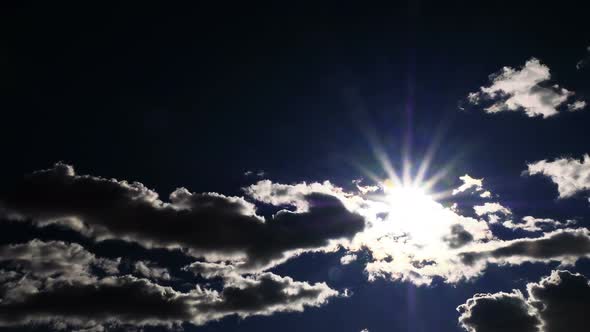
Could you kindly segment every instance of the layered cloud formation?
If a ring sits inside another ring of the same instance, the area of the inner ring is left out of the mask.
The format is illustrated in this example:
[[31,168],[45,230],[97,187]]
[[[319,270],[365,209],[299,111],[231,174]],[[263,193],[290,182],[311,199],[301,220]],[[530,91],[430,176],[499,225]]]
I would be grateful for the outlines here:
[[[1,313],[0,326],[14,326],[26,324],[50,324],[56,328],[101,329],[119,326],[179,326],[185,323],[198,325],[230,316],[270,315],[277,312],[296,312],[326,304],[331,298],[351,296],[349,290],[339,291],[324,283],[310,283],[271,273],[269,269],[307,252],[343,252],[341,264],[363,264],[369,282],[380,278],[429,286],[436,277],[448,283],[456,283],[480,276],[491,265],[517,265],[527,262],[546,263],[560,261],[564,267],[590,255],[590,232],[584,228],[574,228],[575,222],[525,216],[518,221],[512,210],[484,195],[483,180],[466,175],[458,179],[462,182],[449,197],[462,193],[478,194],[480,203],[462,211],[454,204],[447,207],[416,188],[395,188],[383,182],[367,187],[355,181],[356,191],[347,191],[329,182],[285,184],[262,180],[244,188],[244,197],[227,196],[217,193],[193,193],[184,188],[176,189],[166,202],[141,183],[76,174],[72,166],[59,163],[52,168],[35,172],[0,191],[0,206],[5,217],[41,227],[56,225],[74,230],[90,241],[99,242],[108,239],[137,244],[144,248],[178,249],[194,262],[176,270],[149,260],[130,261],[126,258],[100,257],[76,243],[37,240],[0,246],[0,258],[3,268],[0,274]],[[502,293],[474,299],[466,304],[462,321],[465,328],[482,325],[478,316],[484,304],[508,303],[493,310],[519,311],[528,300],[518,293]],[[555,173],[553,164],[545,162],[528,169],[532,175],[539,168],[545,174],[559,174],[554,181],[567,182],[567,194],[572,191],[568,177],[581,172],[568,164],[567,171]],[[494,233],[492,225],[506,229],[528,231],[532,237],[503,240]],[[533,313],[514,316],[516,329],[539,325],[542,319]],[[189,282],[183,275],[184,287],[173,286],[183,272],[197,278]],[[268,216],[258,214],[260,204],[273,211]],[[215,280],[216,287],[195,280]],[[585,164],[578,161],[573,167],[583,168]]]
[[140,183],[77,175],[71,166],[59,163],[51,169],[35,172],[13,188],[9,188],[0,194],[0,201],[7,210],[24,218],[31,218],[39,223],[59,223],[80,231],[86,235],[100,240],[112,238],[135,242],[147,247],[186,248],[195,256],[204,256],[211,260],[227,260],[238,261],[244,270],[259,270],[285,260],[292,254],[327,246],[333,241],[352,237],[364,229],[364,217],[348,211],[337,197],[314,191],[298,197],[299,210],[295,212],[284,210],[278,212],[269,220],[257,215],[255,206],[240,197],[229,197],[215,193],[192,193],[183,187],[171,192],[168,203],[160,200],[158,194]]

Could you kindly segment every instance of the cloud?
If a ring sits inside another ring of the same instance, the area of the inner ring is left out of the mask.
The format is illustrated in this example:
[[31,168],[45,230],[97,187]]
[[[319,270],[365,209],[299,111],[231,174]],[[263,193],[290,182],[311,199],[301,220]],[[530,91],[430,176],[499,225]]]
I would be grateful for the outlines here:
[[243,189],[246,195],[259,202],[281,207],[295,207],[297,211],[307,211],[309,208],[309,202],[306,198],[307,195],[314,193],[337,197],[349,210],[355,210],[365,201],[361,198],[349,193],[327,181],[321,183],[315,182],[309,183],[303,182],[295,184],[288,184],[274,183],[269,180],[262,180]]
[[297,196],[298,211],[281,210],[268,220],[256,214],[256,206],[240,197],[230,197],[215,193],[192,193],[183,187],[171,192],[168,203],[160,200],[158,194],[138,182],[127,182],[87,175],[77,175],[72,166],[58,163],[53,168],[36,172],[28,176],[12,188],[5,188],[0,195],[0,204],[11,211],[41,223],[54,222],[66,224],[63,220],[77,220],[78,230],[98,240],[113,238],[135,242],[147,247],[186,248],[195,256],[201,255],[212,261],[238,261],[243,269],[252,271],[264,269],[287,259],[293,255],[308,250],[319,250],[337,240],[351,238],[364,228],[365,222],[363,217],[348,210],[337,196],[312,190]]
[[482,205],[474,206],[473,208],[475,212],[478,216],[493,214],[502,213],[500,214],[508,215],[512,213],[510,209],[505,207],[499,203],[495,202],[491,203],[487,202]]
[[552,161],[546,160],[541,160],[527,165],[528,169],[526,172],[530,175],[536,175],[538,174],[548,176],[558,186],[559,198],[567,198],[572,196],[579,192],[590,190],[590,155],[585,154],[581,160],[570,158],[559,158]]
[[[52,325],[61,329],[100,330],[110,326],[159,326],[174,327],[186,322],[199,325],[231,315],[236,315],[243,318],[255,315],[270,315],[276,312],[301,312],[306,307],[316,307],[327,303],[328,299],[339,295],[338,291],[333,290],[324,283],[309,284],[270,273],[262,273],[247,277],[234,273],[225,274],[223,288],[220,292],[196,286],[193,290],[184,293],[157,284],[150,280],[131,276],[107,276],[102,278],[93,274],[89,267],[96,258],[85,251],[78,251],[79,245],[64,245],[60,248],[61,243],[33,241],[30,245],[15,245],[2,247],[2,258],[4,262],[19,262],[6,265],[14,271],[2,270],[2,299],[0,303],[0,326],[19,326],[31,324]],[[55,254],[59,252],[66,253],[63,257]],[[69,278],[61,277],[65,273],[69,273]],[[153,278],[153,267],[149,272]],[[44,266],[55,264],[59,267]],[[152,265],[143,263],[138,266]],[[74,255],[66,254],[75,251]]]
[[521,291],[514,291],[513,293],[477,294],[458,307],[457,310],[460,314],[459,321],[460,325],[466,330],[470,332],[537,332],[540,321],[527,304]]
[[250,176],[263,177],[266,173],[264,171],[260,170],[255,172],[255,171],[248,170],[243,173],[243,175],[248,177]]
[[376,192],[380,190],[380,187],[375,185],[369,185],[365,186],[361,185],[362,181],[362,179],[357,179],[352,181],[353,185],[354,184],[361,194],[365,195],[372,192]]
[[92,283],[98,279],[95,275],[96,269],[104,274],[118,274],[119,260],[100,258],[89,252],[79,245],[56,241],[45,242],[38,240],[33,240],[25,243],[0,246],[0,261],[6,270],[3,271],[0,287],[0,294],[2,299],[18,299],[29,294],[37,292],[44,287],[49,287],[53,284],[61,282],[74,283]]
[[543,328],[545,332],[574,331],[583,331],[588,329],[587,309],[590,307],[590,287],[587,278],[579,274],[574,274],[568,271],[553,271],[550,276],[544,278],[538,283],[527,284],[527,290],[529,294],[529,303],[538,310],[539,316],[543,322]]
[[490,198],[492,194],[491,193],[490,191],[485,191],[479,195],[481,196],[479,197],[486,198]]
[[490,76],[491,85],[486,87],[481,87],[479,91],[470,93],[468,97],[469,102],[476,105],[484,101],[492,101],[491,105],[484,108],[487,113],[494,113],[506,111],[516,111],[523,110],[528,117],[541,116],[545,118],[558,114],[558,107],[565,103],[574,93],[556,85],[548,86],[547,84],[551,77],[549,67],[543,64],[538,59],[530,58],[521,69],[516,69],[509,67],[503,67],[501,71],[495,74]]
[[586,101],[578,100],[574,101],[574,102],[567,105],[568,111],[576,111],[584,109],[587,105]]
[[460,224],[456,224],[451,227],[451,235],[444,238],[449,243],[449,247],[454,249],[462,247],[474,240],[474,238],[472,234],[465,230],[464,226]]
[[567,222],[563,223],[553,219],[547,218],[537,218],[530,216],[526,216],[522,218],[522,222],[515,222],[512,220],[505,221],[503,224],[504,227],[511,229],[519,229],[531,232],[545,231],[561,227],[565,227],[570,226],[576,224],[576,220],[568,220]]
[[482,262],[486,263],[503,264],[521,264],[525,262],[543,262],[558,261],[563,265],[573,265],[578,259],[590,256],[590,231],[581,227],[580,229],[564,229],[542,234],[544,236],[537,238],[529,238],[506,241],[498,240],[488,242],[472,249],[478,249],[475,251],[466,251],[460,254],[464,263],[468,265],[475,265]]
[[473,188],[476,191],[482,191],[483,189],[483,178],[479,179],[473,178],[470,175],[466,174],[458,178],[464,183],[462,185],[452,191],[452,195],[455,195],[461,192],[465,192],[465,191]]
[[298,282],[289,277],[282,277],[266,272],[253,277],[235,277],[227,279],[223,290],[219,295],[219,300],[203,302],[197,306],[198,310],[213,316],[237,315],[243,318],[253,315],[268,315],[278,312],[302,312],[306,306],[319,306],[326,303],[329,298],[337,296],[338,292],[330,288],[324,283],[310,284],[306,282]]
[[139,279],[130,276],[105,278],[93,283],[59,283],[45,290],[37,292],[16,301],[3,301],[0,305],[0,325],[11,326],[38,323],[44,324],[51,323],[58,323],[75,326],[85,326],[84,322],[91,321],[95,325],[110,324],[165,325],[178,324],[184,321],[192,321],[196,315],[193,302],[203,301],[208,295],[199,291],[188,294],[181,294],[168,287],[159,286],[145,279]]
[[342,263],[340,264],[347,265],[357,260],[357,258],[358,258],[356,254],[348,254],[341,257],[340,261]]
[[584,331],[588,330],[587,309],[590,305],[590,285],[584,276],[566,271],[555,270],[548,276],[543,278],[537,283],[527,283],[527,298],[519,290],[514,290],[510,293],[477,294],[456,309],[460,312],[459,323],[466,330],[471,332],[504,331],[537,331],[542,332]]
[[159,267],[151,262],[139,261],[134,264],[133,269],[135,273],[141,276],[149,279],[158,280],[170,280],[171,278],[169,271],[165,268]]

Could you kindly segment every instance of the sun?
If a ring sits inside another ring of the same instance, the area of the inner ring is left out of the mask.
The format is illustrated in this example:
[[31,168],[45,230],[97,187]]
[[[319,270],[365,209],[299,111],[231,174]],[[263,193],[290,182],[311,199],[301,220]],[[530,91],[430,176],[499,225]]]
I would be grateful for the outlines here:
[[411,237],[415,240],[420,240],[427,241],[438,234],[441,216],[444,212],[445,208],[428,194],[425,189],[415,185],[402,185],[394,186],[393,181],[387,180],[383,182],[383,188],[384,194],[382,198],[387,207],[387,215],[386,219],[389,224],[392,231],[398,231]]

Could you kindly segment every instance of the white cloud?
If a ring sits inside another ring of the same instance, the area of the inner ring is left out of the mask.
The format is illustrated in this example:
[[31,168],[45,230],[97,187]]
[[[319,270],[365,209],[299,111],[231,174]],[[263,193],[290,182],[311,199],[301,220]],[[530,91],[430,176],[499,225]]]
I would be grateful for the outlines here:
[[575,111],[584,109],[587,105],[586,101],[578,100],[574,101],[574,102],[567,105],[568,109],[568,111]]
[[490,191],[485,191],[479,195],[481,196],[479,197],[486,198],[490,198],[492,194],[491,193]]
[[487,202],[482,205],[478,205],[473,207],[475,213],[479,216],[493,214],[501,213],[502,214],[507,215],[512,213],[510,209],[505,207],[499,203],[495,202],[491,203]]
[[348,254],[344,256],[340,259],[341,264],[346,265],[347,265],[357,260],[357,255],[355,254]]
[[362,181],[362,179],[358,179],[351,181],[354,183],[361,194],[365,195],[369,193],[379,191],[380,189],[380,187],[375,185],[367,185],[365,186],[361,185]]
[[466,174],[458,178],[464,183],[462,185],[452,191],[452,195],[454,195],[472,188],[476,191],[482,191],[483,189],[483,178],[479,179],[474,178],[467,174]]
[[552,161],[542,160],[527,165],[528,167],[527,174],[534,175],[538,174],[548,176],[558,186],[559,198],[567,198],[572,196],[579,192],[590,190],[590,155],[586,154],[581,160],[570,158],[560,158]]
[[558,86],[559,85],[546,86],[551,77],[549,67],[543,64],[538,59],[532,58],[527,61],[523,67],[519,69],[515,69],[511,67],[503,67],[499,73],[495,74],[490,77],[491,85],[486,87],[481,87],[479,91],[469,94],[468,99],[472,104],[479,104],[483,101],[492,101],[491,105],[484,108],[487,113],[494,113],[506,111],[515,111],[522,110],[530,117],[541,116],[545,118],[558,114],[558,107],[565,103],[574,93]]

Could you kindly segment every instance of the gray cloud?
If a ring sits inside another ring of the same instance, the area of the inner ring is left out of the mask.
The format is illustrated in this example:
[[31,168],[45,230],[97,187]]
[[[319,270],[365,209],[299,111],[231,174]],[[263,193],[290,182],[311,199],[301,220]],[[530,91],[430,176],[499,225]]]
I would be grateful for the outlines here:
[[566,271],[557,271],[552,271],[551,275],[543,278],[537,283],[528,283],[527,288],[527,298],[519,290],[514,290],[510,293],[477,294],[456,309],[460,312],[459,323],[466,330],[471,332],[516,331],[562,332],[567,331],[588,331],[587,309],[590,305],[590,285],[584,276]]
[[316,250],[338,239],[350,238],[364,229],[364,218],[347,210],[340,199],[325,193],[310,192],[301,197],[309,207],[304,211],[280,211],[268,221],[257,215],[255,206],[239,197],[229,197],[214,193],[192,193],[182,187],[171,193],[169,202],[162,202],[156,193],[138,182],[130,182],[85,175],[77,175],[71,166],[59,162],[53,168],[36,172],[26,177],[12,188],[5,188],[0,194],[0,203],[6,209],[42,223],[68,221],[65,225],[72,226],[72,219],[77,221],[77,229],[98,239],[113,238],[136,242],[148,247],[181,247],[189,249],[194,255],[202,255],[212,260],[238,260],[243,262],[242,268],[252,270],[262,269],[288,258],[290,254],[306,250]]
[[62,282],[88,284],[96,281],[95,272],[100,271],[104,274],[118,274],[119,260],[100,258],[89,252],[79,245],[56,241],[45,242],[38,240],[33,240],[26,243],[0,246],[0,261],[6,270],[2,270],[0,274],[0,295],[4,300],[18,299],[41,290],[54,284]]
[[465,252],[460,255],[463,262],[468,265],[472,265],[481,260],[502,264],[520,264],[525,261],[545,261],[558,260],[565,264],[572,264],[578,259],[590,255],[590,232],[586,229],[565,229],[547,233],[539,238],[532,238],[520,239],[509,241],[498,241],[491,244],[495,249],[488,250]]
[[268,272],[252,277],[237,277],[227,283],[221,293],[198,287],[187,293],[178,292],[171,288],[158,285],[146,279],[139,279],[131,276],[107,277],[90,284],[78,283],[56,283],[50,287],[16,300],[2,301],[0,305],[0,326],[16,326],[28,324],[51,324],[72,327],[95,328],[126,325],[141,326],[162,326],[171,327],[186,322],[199,325],[231,315],[237,315],[244,318],[254,315],[268,315],[278,312],[299,312],[310,306],[320,306],[339,293],[323,283],[310,284],[305,282],[298,282],[288,277],[281,277]]
[[527,304],[522,294],[518,290],[511,293],[477,294],[458,307],[457,310],[460,314],[459,321],[460,325],[466,330],[470,332],[537,332],[540,321]]
[[141,276],[149,279],[162,280],[170,280],[171,278],[169,271],[165,268],[159,267],[155,264],[151,262],[139,261],[134,264],[133,268],[135,273]]
[[450,248],[454,249],[462,247],[469,243],[473,241],[474,239],[473,235],[466,230],[465,230],[464,226],[460,225],[461,224],[456,224],[451,227],[451,234],[443,239],[448,242]]

